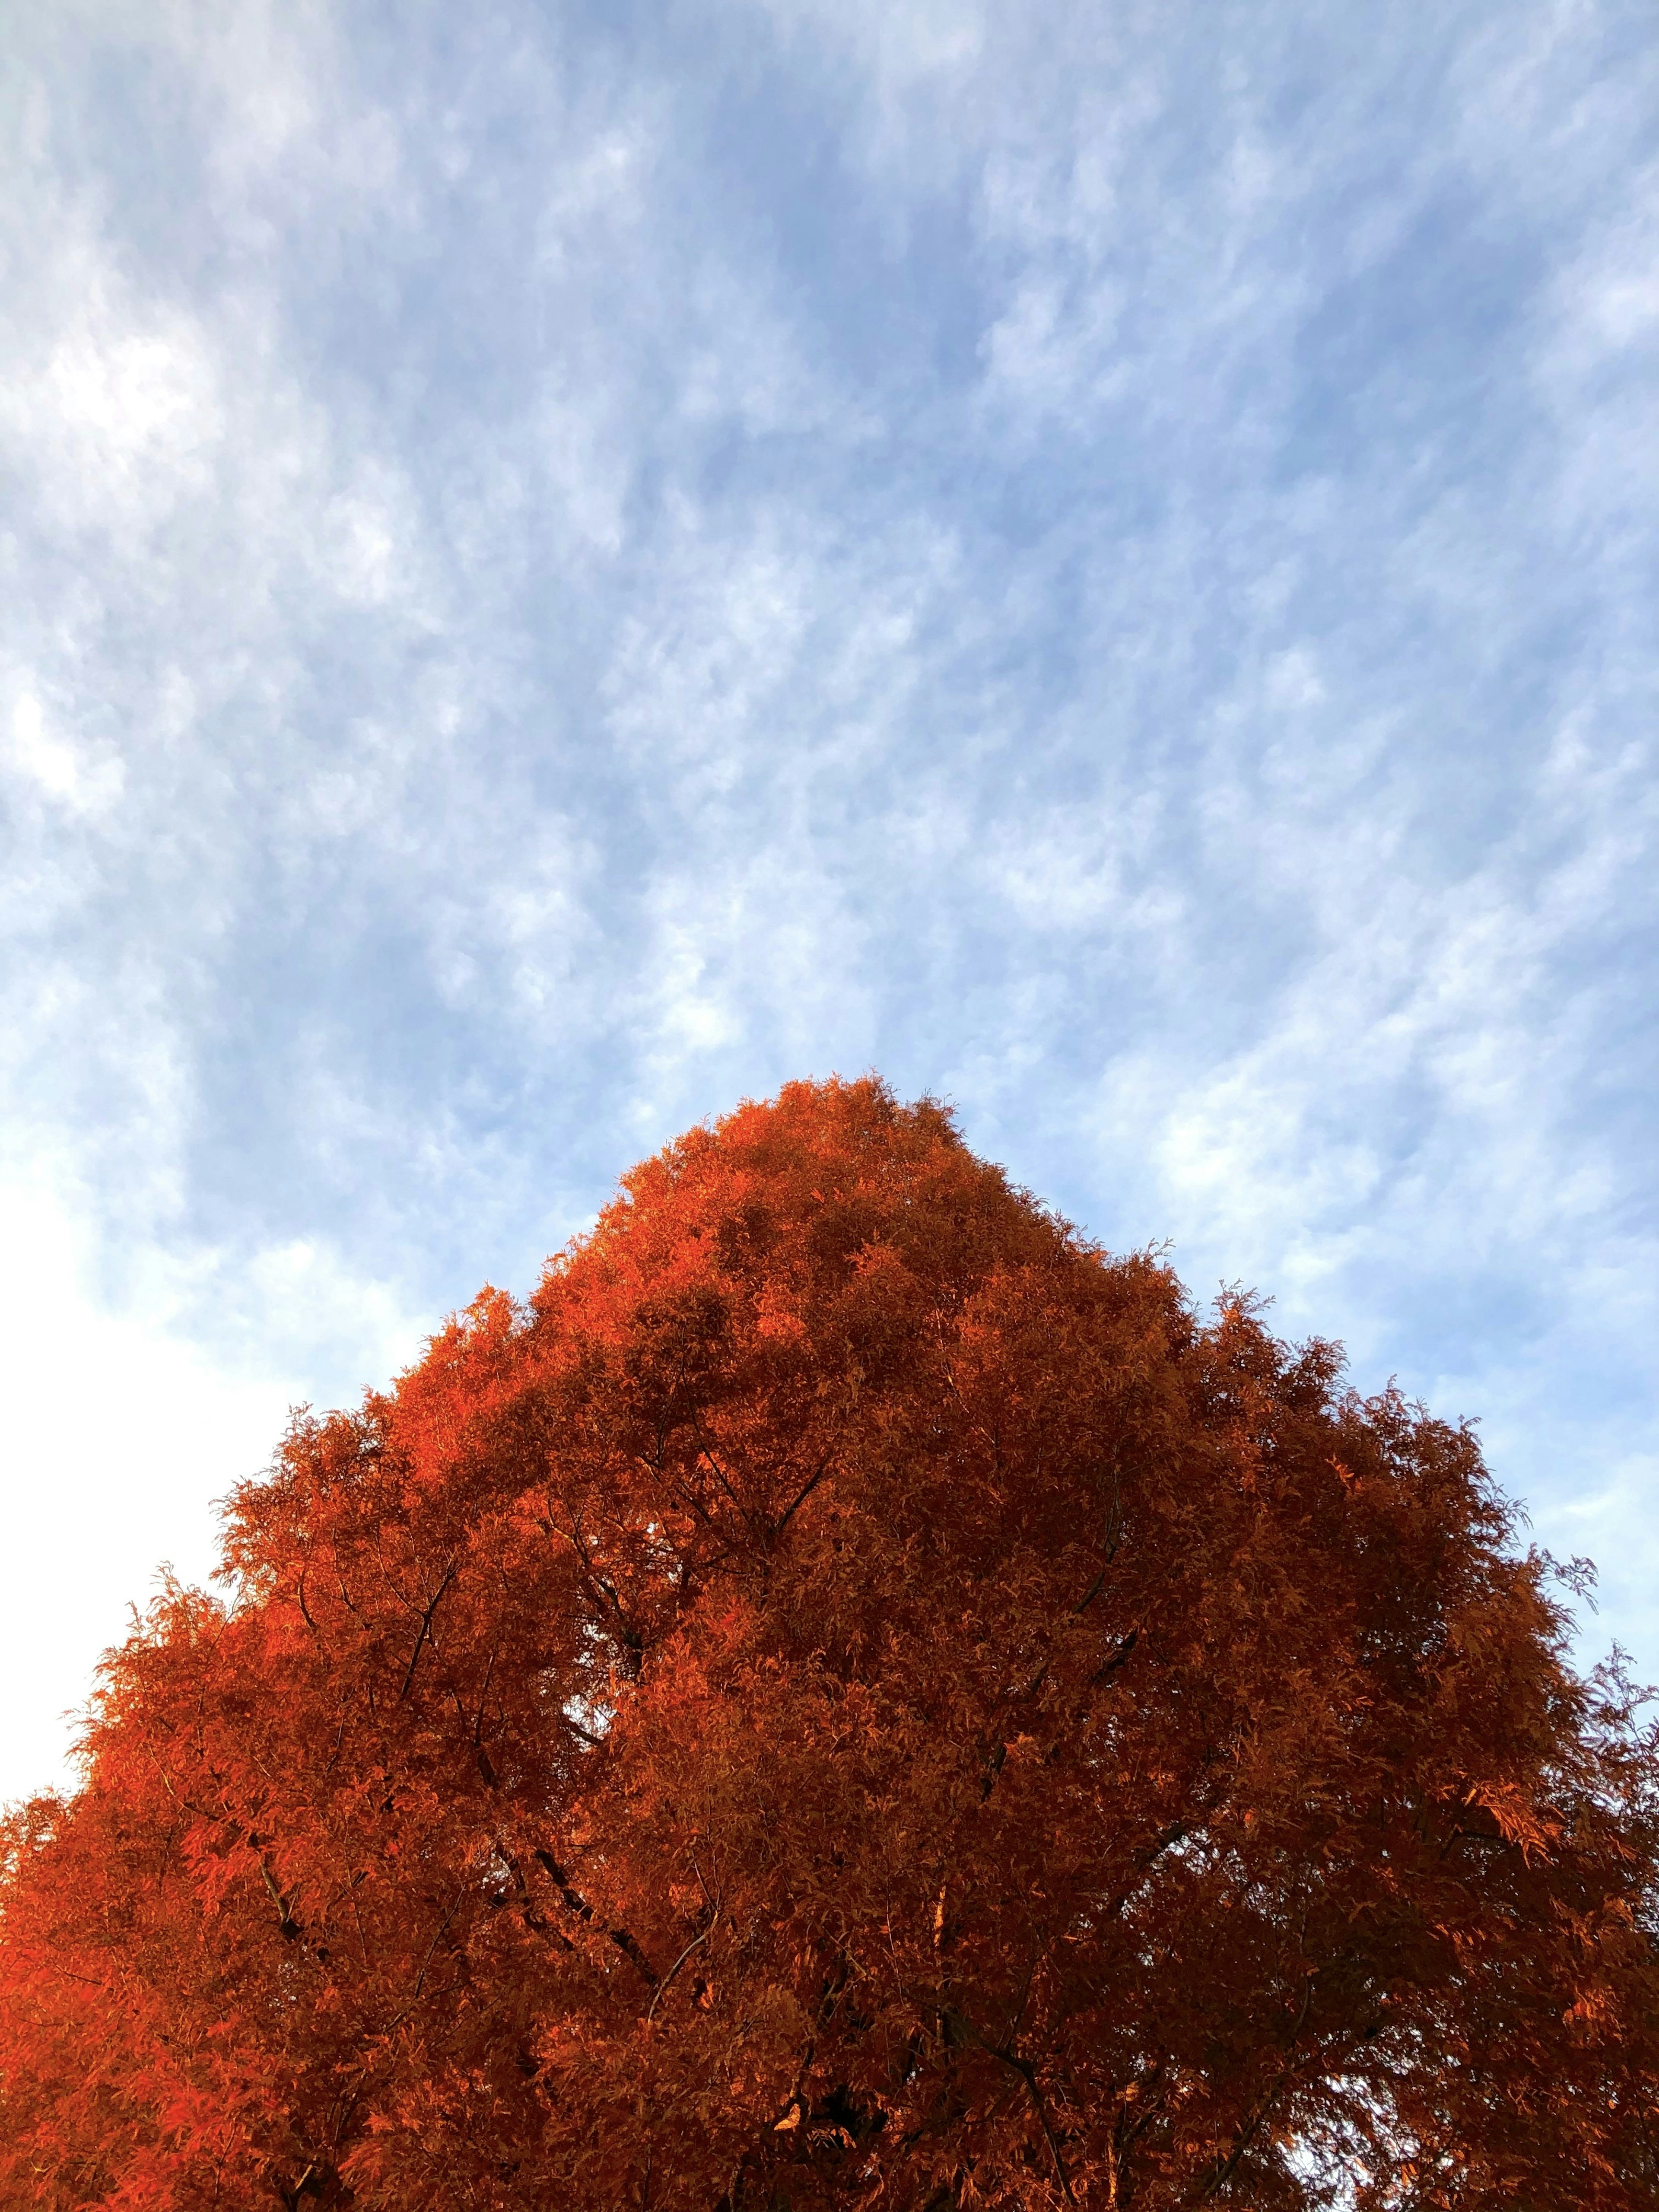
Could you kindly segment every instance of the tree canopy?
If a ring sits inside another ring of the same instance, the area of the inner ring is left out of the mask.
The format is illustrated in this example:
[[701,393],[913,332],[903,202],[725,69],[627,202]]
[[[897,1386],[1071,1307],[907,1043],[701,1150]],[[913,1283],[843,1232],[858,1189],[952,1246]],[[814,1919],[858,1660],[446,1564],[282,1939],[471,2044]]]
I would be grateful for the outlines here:
[[527,1304],[487,1289],[388,1392],[292,1426],[272,1471],[229,1503],[221,1597],[171,1586],[105,1667],[84,1734],[84,1785],[13,1814],[0,1882],[0,2201],[135,2212],[247,2207],[768,2212],[768,2208],[1416,2207],[1630,2212],[1659,2203],[1655,1752],[1619,1675],[1576,1675],[1546,1559],[1522,1553],[1472,1435],[1389,1393],[1352,1395],[1332,1346],[1281,1344],[1243,1297],[1202,1316],[1155,1255],[1109,1256],[969,1152],[945,1109],[866,1082],[799,1085],[689,1134],[630,1173],[593,1230],[555,1257]]

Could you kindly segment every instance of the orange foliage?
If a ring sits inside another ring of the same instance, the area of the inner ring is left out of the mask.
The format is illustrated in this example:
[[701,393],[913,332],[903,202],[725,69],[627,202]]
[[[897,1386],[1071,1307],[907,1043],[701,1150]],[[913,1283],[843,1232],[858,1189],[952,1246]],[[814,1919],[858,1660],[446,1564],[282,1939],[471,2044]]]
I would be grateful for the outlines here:
[[1541,1560],[1520,1558],[1472,1437],[1400,1401],[1345,1395],[1331,1347],[1286,1348],[1239,1302],[1204,1324],[1162,1265],[1103,1255],[965,1149],[945,1112],[865,1083],[794,1085],[647,1161],[524,1307],[487,1290],[388,1395],[292,1428],[274,1475],[235,1496],[225,1544],[228,1602],[172,1588],[103,1671],[80,1793],[15,1817],[0,1893],[0,2202],[69,2208],[592,2208],[679,2212],[825,2207],[1496,2207],[1630,2212],[1657,2203],[1655,1755],[1618,1683],[1573,1676]]

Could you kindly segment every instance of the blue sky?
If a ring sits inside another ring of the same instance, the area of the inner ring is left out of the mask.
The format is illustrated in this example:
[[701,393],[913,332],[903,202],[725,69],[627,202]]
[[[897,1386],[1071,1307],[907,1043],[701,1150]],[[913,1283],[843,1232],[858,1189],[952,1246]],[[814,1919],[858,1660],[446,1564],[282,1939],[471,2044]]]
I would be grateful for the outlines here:
[[1,1233],[7,1604],[0,1796],[50,1779],[93,1662],[163,1559],[205,1572],[216,1495],[263,1462],[292,1401],[337,1401],[391,1373],[486,1278],[521,1291],[630,1161],[696,1120],[797,1074],[865,1069],[956,1101],[969,1139],[1115,1248],[1161,1239],[1198,1295],[1242,1279],[1274,1297],[1280,1327],[1342,1336],[1364,1388],[1394,1376],[1444,1413],[1480,1416],[1492,1462],[1553,1550],[1595,1555],[1603,1579],[1587,1652],[1618,1636],[1659,1674],[1655,709],[1659,693],[1659,33],[1647,4],[981,6],[966,0],[453,7],[9,2],[0,87]]

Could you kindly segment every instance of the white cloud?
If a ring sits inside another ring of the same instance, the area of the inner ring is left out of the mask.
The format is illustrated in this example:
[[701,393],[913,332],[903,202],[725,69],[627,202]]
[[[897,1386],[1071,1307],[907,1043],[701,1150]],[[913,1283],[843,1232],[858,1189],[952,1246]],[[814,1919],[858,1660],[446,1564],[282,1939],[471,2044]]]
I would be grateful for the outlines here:
[[51,1161],[36,1159],[0,1179],[0,1244],[10,1261],[0,1280],[0,1395],[9,1410],[0,1457],[0,1544],[13,1568],[0,1625],[0,1668],[9,1687],[0,1726],[0,1798],[65,1781],[71,1714],[85,1703],[98,1650],[125,1635],[129,1607],[146,1602],[164,1563],[187,1580],[204,1581],[216,1561],[216,1501],[267,1464],[294,1402],[318,1375],[337,1389],[343,1354],[380,1380],[418,1349],[419,1331],[380,1285],[347,1281],[319,1249],[296,1246],[261,1255],[234,1289],[248,1322],[247,1359],[232,1364],[202,1351],[180,1328],[198,1291],[154,1252],[131,1299],[112,1306],[97,1288],[97,1225],[87,1218],[88,1194],[64,1188]]
[[23,690],[15,696],[11,708],[8,763],[14,771],[44,796],[78,814],[103,814],[119,799],[124,782],[124,769],[119,758],[92,756],[71,739],[50,729],[40,699]]
[[54,282],[67,310],[57,332],[38,334],[33,346],[17,345],[0,390],[0,434],[34,478],[46,514],[63,530],[106,529],[147,534],[205,486],[224,425],[213,362],[192,317],[137,308],[84,238],[73,240],[69,266],[54,270]]
[[979,0],[912,0],[908,6],[881,6],[877,0],[854,0],[854,4],[837,6],[830,0],[760,0],[763,9],[782,30],[798,34],[805,30],[849,52],[869,75],[878,98],[884,103],[900,97],[920,83],[961,81],[981,58],[986,46],[988,11]]

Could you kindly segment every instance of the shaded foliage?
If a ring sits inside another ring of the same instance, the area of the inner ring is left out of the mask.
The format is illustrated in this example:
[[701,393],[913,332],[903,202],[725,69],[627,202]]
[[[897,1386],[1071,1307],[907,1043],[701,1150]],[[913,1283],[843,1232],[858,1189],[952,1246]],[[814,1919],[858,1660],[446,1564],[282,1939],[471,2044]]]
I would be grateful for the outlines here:
[[227,1522],[227,1601],[170,1588],[102,1674],[79,1793],[12,1819],[0,1901],[0,2195],[8,2204],[174,2212],[211,2206],[531,2208],[1121,2206],[1641,2208],[1656,2202],[1654,1751],[1619,1680],[1575,1677],[1543,1560],[1521,1556],[1472,1436],[1400,1401],[1347,1395],[1331,1346],[1285,1347],[1242,1299],[1202,1323],[1164,1266],[1102,1255],[965,1149],[945,1112],[865,1083],[791,1085],[636,1168],[592,1232],[555,1259],[527,1307],[487,1290],[386,1395],[292,1427],[272,1476],[237,1493]]

